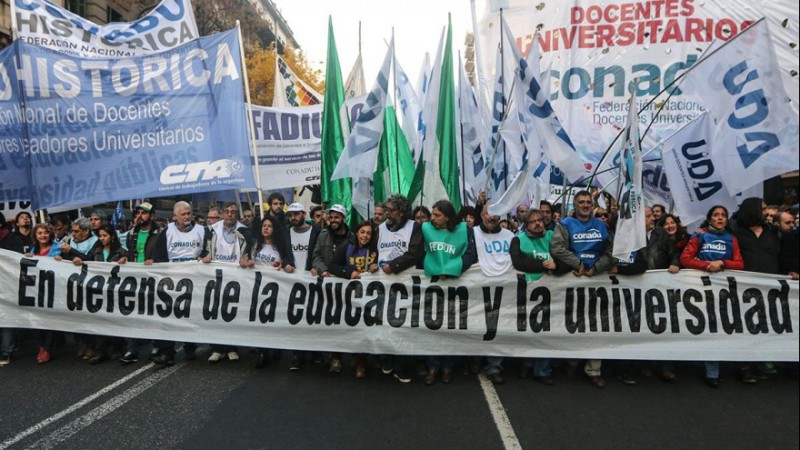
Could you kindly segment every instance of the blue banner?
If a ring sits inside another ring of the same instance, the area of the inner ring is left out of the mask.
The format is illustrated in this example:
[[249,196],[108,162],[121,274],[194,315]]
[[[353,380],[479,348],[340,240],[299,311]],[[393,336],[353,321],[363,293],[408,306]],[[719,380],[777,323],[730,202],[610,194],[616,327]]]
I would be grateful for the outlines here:
[[22,119],[23,106],[19,103],[17,71],[14,61],[15,51],[15,46],[10,46],[0,51],[0,203],[5,203],[30,200],[31,196],[29,173],[27,161],[24,155],[23,146],[24,131]]
[[[20,79],[18,101],[21,119],[27,124],[22,133],[23,151],[30,165],[31,197],[34,209],[87,204],[134,198],[153,197],[255,187],[249,149],[243,94],[238,36],[236,30],[198,39],[169,51],[148,56],[119,59],[87,59],[70,56],[16,41]],[[16,71],[13,65],[4,65],[9,74]]]

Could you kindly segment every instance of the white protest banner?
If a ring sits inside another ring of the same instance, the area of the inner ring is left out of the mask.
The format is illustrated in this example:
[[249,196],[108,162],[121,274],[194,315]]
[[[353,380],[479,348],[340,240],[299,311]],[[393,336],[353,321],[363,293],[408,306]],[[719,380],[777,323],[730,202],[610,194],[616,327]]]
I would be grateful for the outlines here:
[[163,0],[147,14],[132,22],[119,22],[99,25],[50,2],[43,0],[12,0],[12,22],[15,26],[13,33],[16,39],[70,55],[91,58],[142,56],[175,48],[199,37],[194,14],[190,0]]
[[19,71],[21,83],[7,94],[18,97],[20,105],[12,119],[24,125],[21,154],[30,167],[31,200],[34,209],[74,206],[124,199],[184,194],[254,187],[242,87],[238,32],[233,30],[197,39],[178,48],[145,57],[96,59],[78,58],[16,40],[17,64],[3,67],[0,72]]
[[143,265],[135,264],[89,263],[79,266],[49,258],[30,258],[0,250],[0,327],[41,328],[92,334],[289,349],[419,355],[473,355],[531,357],[675,360],[798,361],[797,333],[800,298],[798,282],[777,276],[730,271],[714,274],[685,270],[675,274],[659,270],[635,277],[596,277],[546,276],[534,284],[512,274],[486,280],[479,267],[473,267],[460,278],[433,282],[418,271],[398,275],[370,274],[359,280],[314,277],[269,269],[242,269],[234,265],[196,262]]
[[[253,122],[257,154],[258,154],[260,175],[264,188],[269,190],[319,184],[321,173],[321,130],[322,104],[309,106],[276,108],[252,105]],[[365,105],[366,95],[345,101],[352,125]]]
[[735,211],[737,204],[736,199],[728,193],[723,184],[723,171],[712,161],[710,153],[710,139],[713,134],[713,119],[705,113],[663,141],[662,161],[674,201],[675,214],[679,216],[685,225],[697,224],[704,219],[710,208],[716,205],[723,205],[730,211]]
[[[742,31],[747,25],[765,16],[769,23],[782,80],[796,112],[798,103],[798,7],[793,0],[689,0],[649,1],[615,0],[572,0],[564,2],[532,2],[524,0],[480,0],[478,4],[478,27],[485,74],[493,74],[493,55],[500,39],[500,10],[516,36],[519,48],[526,54],[535,32],[539,32],[542,58],[540,67],[553,66],[550,81],[553,88],[550,101],[583,159],[596,165],[601,155],[625,123],[629,87],[635,78],[640,107],[698,60],[701,54],[714,39],[726,40]],[[646,149],[671,134],[705,109],[703,101],[678,90],[668,100],[664,94],[642,113],[643,126],[648,125],[662,105],[663,109],[642,145]]]

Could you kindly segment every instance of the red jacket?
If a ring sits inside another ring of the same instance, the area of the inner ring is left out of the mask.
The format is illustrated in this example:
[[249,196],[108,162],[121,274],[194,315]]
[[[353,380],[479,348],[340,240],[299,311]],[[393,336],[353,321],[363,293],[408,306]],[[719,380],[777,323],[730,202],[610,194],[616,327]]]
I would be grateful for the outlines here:
[[[707,271],[710,261],[701,260],[696,257],[699,250],[699,240],[697,234],[691,238],[681,254],[680,261],[682,267],[692,269],[703,271]],[[723,260],[725,269],[736,270],[744,270],[744,261],[741,254],[738,241],[734,235],[732,240],[733,248],[733,259],[729,260]]]

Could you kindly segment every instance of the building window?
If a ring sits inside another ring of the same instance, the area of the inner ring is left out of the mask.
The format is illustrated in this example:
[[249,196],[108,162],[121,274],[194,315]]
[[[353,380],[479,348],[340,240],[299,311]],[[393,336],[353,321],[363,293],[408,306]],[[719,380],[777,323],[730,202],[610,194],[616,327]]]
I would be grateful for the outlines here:
[[107,14],[106,23],[119,22],[123,22],[124,20],[122,13],[119,12],[109,6],[108,8],[107,6]]
[[66,0],[65,5],[66,9],[84,18],[86,14],[86,0]]

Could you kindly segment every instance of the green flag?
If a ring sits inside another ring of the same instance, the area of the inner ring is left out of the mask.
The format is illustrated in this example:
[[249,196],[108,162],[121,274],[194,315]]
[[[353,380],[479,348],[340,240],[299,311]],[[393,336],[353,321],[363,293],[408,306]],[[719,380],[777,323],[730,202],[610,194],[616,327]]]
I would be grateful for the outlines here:
[[442,59],[436,137],[439,144],[439,162],[440,176],[446,192],[451,202],[458,212],[462,206],[461,195],[459,181],[459,173],[457,153],[457,137],[456,104],[452,46],[452,27],[450,17],[448,14],[448,26],[445,50]]
[[340,204],[350,211],[351,205],[351,179],[330,180],[345,144],[343,125],[349,130],[349,124],[346,119],[347,115],[341,113],[344,109],[345,97],[340,68],[333,30],[332,19],[329,15],[328,41],[327,62],[326,60],[325,95],[323,105],[321,151],[321,200],[327,205]]
[[407,142],[399,124],[393,107],[387,105],[384,117],[384,131],[381,138],[378,166],[373,179],[375,202],[383,202],[392,194],[399,193],[407,196],[414,173],[414,162]]

